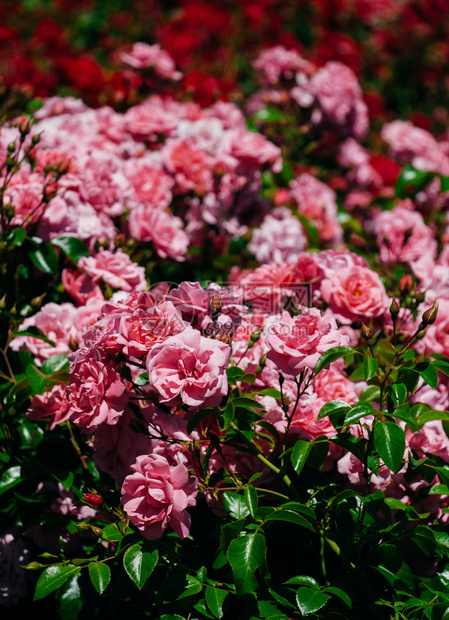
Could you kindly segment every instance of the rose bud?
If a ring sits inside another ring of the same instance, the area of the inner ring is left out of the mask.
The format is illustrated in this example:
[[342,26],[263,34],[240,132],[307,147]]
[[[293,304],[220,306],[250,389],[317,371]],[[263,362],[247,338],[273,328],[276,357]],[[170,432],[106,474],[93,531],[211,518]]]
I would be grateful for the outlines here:
[[101,496],[97,494],[87,493],[85,494],[84,495],[84,499],[87,504],[93,508],[99,508],[101,505],[103,500]]
[[423,329],[429,325],[433,324],[435,321],[437,317],[438,311],[438,303],[436,302],[435,301],[431,308],[428,309],[423,313],[421,322],[420,327],[420,329]]
[[397,319],[399,312],[399,306],[396,300],[394,298],[390,306],[390,313],[393,323],[395,323]]
[[412,289],[413,285],[411,277],[408,273],[400,280],[399,284],[399,288],[402,294],[407,295]]

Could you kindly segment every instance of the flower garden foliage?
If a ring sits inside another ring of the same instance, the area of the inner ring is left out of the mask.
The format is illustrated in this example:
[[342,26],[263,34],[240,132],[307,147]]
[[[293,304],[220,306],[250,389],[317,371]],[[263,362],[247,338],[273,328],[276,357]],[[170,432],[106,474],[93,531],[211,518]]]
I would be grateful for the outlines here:
[[130,617],[171,620],[234,619],[445,619],[449,618],[449,389],[449,144],[447,130],[447,3],[434,0],[277,3],[136,3],[134,18],[124,3],[18,2],[12,7],[2,2],[0,170],[0,604],[5,619],[32,611],[62,618]]

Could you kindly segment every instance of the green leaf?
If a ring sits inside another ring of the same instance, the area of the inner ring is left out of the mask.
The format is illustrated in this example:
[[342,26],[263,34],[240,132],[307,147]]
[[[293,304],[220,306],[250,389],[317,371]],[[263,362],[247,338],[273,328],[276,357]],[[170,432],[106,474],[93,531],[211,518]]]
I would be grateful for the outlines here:
[[88,568],[91,580],[94,587],[100,595],[102,594],[110,582],[111,576],[111,572],[109,567],[106,563],[102,562],[89,562]]
[[263,389],[258,391],[257,393],[261,395],[265,395],[270,396],[276,399],[277,400],[282,400],[282,395],[280,391],[273,388],[265,388]]
[[227,559],[232,568],[237,596],[243,596],[254,592],[258,586],[258,583],[255,574],[256,570],[266,566],[266,547],[264,534],[259,533],[254,534],[248,534],[239,538],[235,539],[230,543],[227,554]]
[[76,574],[70,577],[64,586],[63,591],[60,597],[60,605],[58,611],[59,616],[65,620],[77,620],[82,609],[81,590],[78,581],[80,575]]
[[334,401],[327,402],[321,409],[318,415],[317,419],[319,420],[327,416],[331,417],[334,413],[335,415],[347,412],[351,406],[344,401],[338,400],[332,400]]
[[319,584],[313,577],[306,575],[298,575],[300,576],[295,576],[291,578],[284,582],[285,585],[304,585],[309,587],[318,588],[319,590]]
[[262,405],[257,401],[254,399],[249,398],[245,397],[237,397],[232,401],[235,407],[239,407],[251,409],[263,409],[263,405]]
[[62,250],[66,256],[77,264],[80,258],[89,256],[89,251],[86,245],[82,241],[75,237],[66,236],[62,236],[52,240],[51,243],[54,246]]
[[437,175],[432,172],[428,172],[416,169],[409,165],[407,165],[402,170],[395,184],[395,197],[406,197],[412,195],[414,195],[428,184]]
[[31,386],[36,394],[41,394],[49,381],[49,377],[41,372],[37,367],[33,366],[29,366],[26,370],[26,375]]
[[120,532],[116,524],[112,523],[104,527],[102,533],[102,538],[110,542],[120,542],[124,537],[124,533]]
[[351,408],[349,412],[346,415],[344,421],[343,426],[348,426],[354,424],[359,420],[364,417],[368,415],[375,415],[379,412],[369,403],[365,402],[359,402]]
[[326,588],[326,592],[333,594],[340,598],[348,607],[352,609],[352,601],[348,594],[339,588],[334,586],[331,586]]
[[355,353],[354,349],[344,346],[338,346],[330,349],[321,355],[316,365],[315,372],[315,376],[324,368],[333,362],[342,357],[350,353]]
[[367,381],[374,377],[376,373],[378,367],[377,360],[371,357],[365,356],[364,359],[364,363],[363,361],[365,380]]
[[245,374],[245,373],[241,368],[235,367],[229,367],[226,372],[228,380],[231,385],[235,385],[237,381],[239,381]]
[[245,502],[252,516],[255,516],[257,509],[258,500],[257,499],[257,491],[253,486],[249,485],[249,486],[245,487],[244,496]]
[[190,435],[197,425],[206,417],[212,413],[214,413],[214,408],[204,408],[196,412],[190,419],[187,424],[187,428],[186,429],[188,434]]
[[207,606],[210,611],[214,616],[218,618],[222,618],[224,614],[223,607],[224,602],[227,596],[228,592],[224,590],[217,587],[207,586],[205,592],[205,598]]
[[258,602],[259,618],[263,620],[289,620],[289,617],[279,609],[277,605],[271,601],[259,600]]
[[364,389],[360,395],[359,400],[363,402],[371,402],[379,400],[380,394],[380,387],[376,385],[369,385],[365,390]]
[[401,468],[405,447],[405,434],[402,428],[397,423],[390,421],[385,422],[377,422],[374,427],[374,445],[379,455],[387,467],[395,473]]
[[47,596],[66,582],[70,577],[79,572],[80,572],[81,568],[76,566],[68,565],[70,566],[54,565],[46,568],[40,576],[37,583],[34,597],[34,601],[41,599]]
[[254,119],[267,123],[280,122],[284,121],[286,115],[282,111],[275,108],[270,107],[266,107],[259,110],[254,114]]
[[297,590],[296,597],[297,603],[302,615],[305,616],[315,612],[325,606],[330,597],[329,595],[321,591],[307,587],[302,587]]
[[421,376],[424,381],[434,389],[437,389],[438,383],[438,373],[436,369],[432,363],[426,362],[420,362],[411,369],[414,370]]
[[48,244],[41,244],[39,248],[35,250],[29,252],[30,259],[37,268],[44,273],[51,275],[53,275],[57,272],[58,266],[58,258],[56,253],[54,249]]
[[223,495],[223,503],[226,510],[227,510],[231,517],[238,519],[244,518],[250,514],[250,510],[243,496],[238,494],[234,492],[224,492]]
[[125,570],[130,578],[140,590],[141,589],[153,571],[158,562],[158,551],[148,552],[143,552],[141,545],[137,543],[128,548],[124,555],[123,562]]
[[35,326],[30,326],[25,329],[19,330],[14,333],[13,337],[23,336],[27,336],[39,339],[44,341],[54,347],[56,347],[55,342],[49,339],[44,333],[44,332]]
[[291,459],[292,465],[299,476],[306,463],[308,457],[311,451],[313,446],[313,442],[302,440],[298,440],[295,444],[291,455]]
[[419,426],[421,426],[428,422],[436,420],[449,420],[449,412],[443,411],[431,410],[427,410],[420,414],[417,421]]
[[15,246],[20,246],[25,238],[26,234],[26,232],[24,228],[17,228],[12,230],[11,230],[6,239],[7,243],[12,245]]
[[303,517],[297,513],[292,511],[288,510],[279,509],[271,513],[265,517],[265,522],[272,521],[281,521],[293,523],[301,526],[314,532],[315,530],[313,526]]
[[21,480],[21,466],[17,465],[10,468],[4,472],[0,479],[0,495],[1,495],[11,488],[18,484]]
[[406,386],[402,383],[395,383],[390,386],[390,395],[395,405],[400,406],[404,401],[407,395],[407,390]]
[[148,372],[143,372],[135,378],[134,383],[138,386],[140,386],[147,385],[149,381],[149,377]]
[[42,365],[41,369],[44,374],[50,375],[60,370],[65,370],[69,368],[69,363],[67,358],[67,354],[56,354],[46,359]]

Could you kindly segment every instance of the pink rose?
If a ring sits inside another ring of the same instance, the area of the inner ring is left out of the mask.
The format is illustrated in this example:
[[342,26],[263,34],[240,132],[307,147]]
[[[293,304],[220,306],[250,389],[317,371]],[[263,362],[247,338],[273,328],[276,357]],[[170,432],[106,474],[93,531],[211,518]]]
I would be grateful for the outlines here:
[[229,345],[219,341],[203,337],[198,331],[189,326],[182,332],[166,339],[163,343],[154,345],[147,356],[146,364],[149,375],[149,383],[158,391],[161,402],[173,405],[182,402],[192,407],[218,406],[228,389],[226,371],[229,363],[230,349]]
[[93,431],[100,423],[115,424],[123,413],[128,401],[125,391],[125,387],[113,363],[105,363],[95,358],[92,352],[87,349],[83,349],[76,352],[73,357],[70,370],[70,382],[67,388],[68,399],[70,403],[71,420],[86,432]]
[[181,78],[182,74],[175,70],[175,64],[169,53],[161,49],[159,44],[150,45],[142,42],[135,42],[131,52],[121,54],[121,60],[133,68],[138,70],[153,69],[157,76],[168,79],[177,80]]
[[261,81],[263,86],[278,84],[281,78],[289,80],[294,79],[297,71],[308,73],[311,69],[312,65],[300,56],[296,50],[289,50],[280,45],[266,49],[259,54],[258,58],[254,61],[253,65],[261,74],[262,79]]
[[360,140],[367,132],[369,125],[368,109],[362,98],[362,90],[353,71],[341,62],[332,61],[327,63],[313,75],[306,87],[307,92],[315,97],[318,103],[319,107],[312,116],[312,122],[319,122],[323,120],[333,125],[346,135],[351,135]]
[[355,266],[342,269],[334,273],[332,279],[324,279],[321,284],[321,291],[323,299],[330,304],[330,308],[341,323],[349,324],[359,318],[371,318],[378,317],[389,307],[390,303],[383,285],[378,274],[370,269],[359,266]]
[[437,251],[437,242],[433,232],[424,222],[422,215],[414,210],[411,201],[404,201],[401,206],[396,206],[393,210],[380,212],[373,220],[373,228],[380,250],[380,261],[385,262],[409,262],[414,261],[425,255],[435,259]]
[[302,437],[306,439],[313,439],[321,435],[325,435],[329,438],[334,437],[336,430],[327,416],[319,420],[317,419],[321,409],[327,402],[315,395],[310,396],[304,395],[300,400],[294,414],[290,427],[291,431],[298,433]]
[[172,190],[174,183],[173,178],[149,160],[144,158],[134,158],[125,162],[125,173],[132,185],[139,201],[149,204],[160,209],[168,207],[172,200]]
[[169,524],[178,535],[182,539],[189,535],[191,518],[185,508],[196,505],[197,480],[194,476],[190,476],[186,467],[181,463],[175,466],[170,466],[167,460],[161,455],[152,454],[139,456],[131,469],[135,472],[126,477],[122,487],[122,496],[121,500],[125,511],[130,520],[141,532],[143,536],[149,540],[155,540],[161,537]]
[[329,314],[322,315],[319,310],[312,308],[303,311],[300,315],[293,317],[285,310],[279,320],[270,325],[267,340],[270,350],[267,357],[276,365],[280,372],[293,376],[298,376],[303,369],[313,369],[322,353],[335,346],[347,344],[348,338],[339,333],[335,319]]
[[62,282],[64,289],[78,304],[82,305],[86,304],[88,300],[92,298],[97,299],[104,299],[103,295],[99,286],[94,283],[93,279],[84,273],[65,268],[62,272]]
[[178,193],[185,193],[193,190],[202,196],[212,188],[212,161],[205,151],[197,146],[193,141],[176,139],[168,142],[165,147],[162,153],[166,169],[173,175],[176,182]]
[[30,407],[27,412],[27,416],[33,420],[49,421],[49,429],[52,430],[59,424],[70,418],[70,409],[65,390],[65,386],[58,384],[52,387],[50,391],[45,392],[42,394],[36,394],[32,399]]
[[277,209],[273,210],[271,214],[266,215],[260,227],[253,231],[251,242],[248,246],[248,250],[253,254],[260,263],[274,263],[294,262],[307,245],[307,241],[303,227],[298,218],[293,215],[289,209],[282,207]]
[[120,289],[127,292],[140,291],[144,290],[147,286],[145,275],[145,269],[132,261],[128,255],[120,249],[113,252],[106,250],[101,250],[96,256],[82,257],[78,262],[78,267],[86,272],[96,282],[102,280],[114,288]]
[[236,170],[237,174],[247,176],[252,176],[263,167],[268,167],[275,173],[282,171],[282,161],[281,150],[261,134],[248,131],[247,129],[239,128],[230,130],[224,134],[222,143],[223,153],[223,159],[230,168]]
[[165,258],[169,257],[180,262],[185,261],[185,255],[188,249],[190,241],[188,236],[183,229],[182,220],[163,210],[149,205],[141,204],[131,210],[128,218],[128,222],[130,234],[134,239],[141,241],[152,241],[155,247],[157,253],[161,258]]
[[42,365],[44,360],[56,354],[70,353],[69,343],[73,332],[73,319],[77,309],[70,303],[66,303],[58,304],[51,302],[42,307],[40,311],[24,320],[20,329],[25,329],[32,326],[39,328],[55,346],[52,345],[40,339],[29,336],[18,336],[11,341],[11,348],[15,351],[26,350],[33,354],[35,361],[38,365]]
[[[358,399],[353,383],[341,372],[331,367],[322,371],[313,379],[312,386],[314,391],[318,397],[326,401],[339,400],[352,404],[356,403]],[[340,331],[344,329],[342,327]]]
[[298,206],[298,213],[314,223],[316,226],[321,239],[325,242],[334,241],[338,241],[342,235],[342,230],[337,218],[337,205],[335,192],[325,184],[308,173],[303,173],[289,183],[289,187],[291,197]]

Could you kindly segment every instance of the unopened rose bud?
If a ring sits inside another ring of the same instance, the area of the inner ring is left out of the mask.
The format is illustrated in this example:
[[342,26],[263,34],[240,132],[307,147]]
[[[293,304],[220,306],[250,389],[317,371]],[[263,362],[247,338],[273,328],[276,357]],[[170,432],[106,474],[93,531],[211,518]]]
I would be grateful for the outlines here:
[[411,277],[408,273],[400,280],[399,285],[399,290],[405,295],[407,295],[412,289],[413,285]]
[[438,311],[438,303],[436,302],[435,301],[431,308],[428,309],[423,313],[420,326],[420,329],[423,329],[429,325],[433,324],[435,321],[437,317]]
[[399,312],[399,306],[396,300],[394,298],[390,306],[390,313],[393,323],[395,323],[397,319]]
[[251,348],[259,340],[262,333],[262,329],[258,329],[251,333],[250,340],[248,345],[248,349]]
[[361,329],[362,335],[365,340],[367,340],[372,337],[373,333],[373,331],[362,322],[361,323]]
[[419,303],[423,302],[425,298],[425,293],[423,292],[421,292],[417,294],[416,293],[415,298],[416,302]]
[[41,138],[41,135],[39,134],[37,134],[33,136],[31,140],[32,144],[35,145],[39,143]]
[[88,493],[84,494],[84,499],[86,503],[90,506],[94,508],[99,508],[101,505],[103,501],[102,497],[100,495],[91,493]]
[[[267,355],[266,353],[262,355],[259,361],[259,364],[256,370],[256,374],[260,374],[263,370],[265,366],[267,357]],[[284,379],[281,374],[280,376],[279,374],[279,379],[283,384]],[[281,378],[282,376],[282,380]]]

